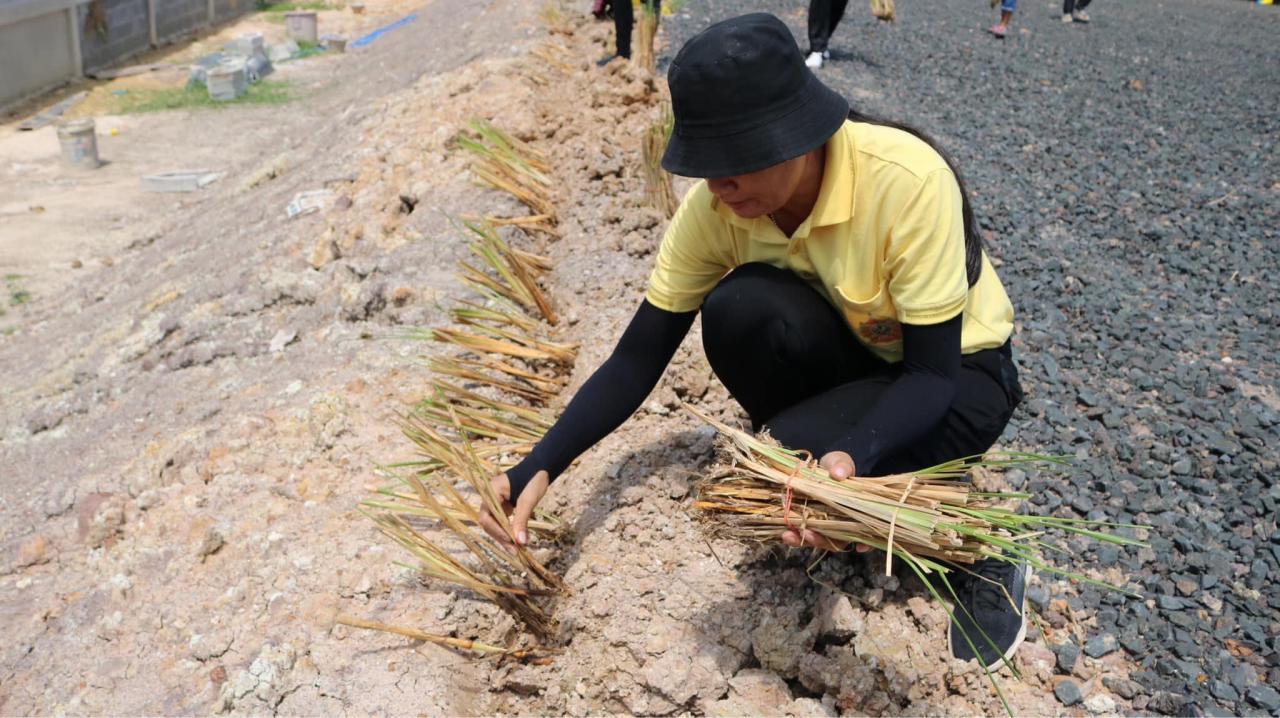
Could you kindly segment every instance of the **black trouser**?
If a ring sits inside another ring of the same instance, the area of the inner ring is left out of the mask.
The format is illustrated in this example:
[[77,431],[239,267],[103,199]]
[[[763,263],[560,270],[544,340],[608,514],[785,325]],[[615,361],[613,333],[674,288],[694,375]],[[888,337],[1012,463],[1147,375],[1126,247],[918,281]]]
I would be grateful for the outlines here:
[[1084,10],[1091,2],[1091,0],[1064,0],[1063,7],[1063,14],[1070,14],[1074,11],[1079,10]]
[[[710,365],[731,394],[747,411],[756,430],[767,427],[775,438],[788,448],[809,450],[818,459],[852,428],[901,373],[901,366],[882,361],[858,341],[842,316],[818,292],[789,271],[762,264],[746,264],[734,270],[709,294],[702,308],[704,348]],[[946,415],[917,442],[884,456],[870,474],[879,475],[917,470],[987,451],[999,437],[1022,396],[1008,343],[1004,347],[979,351],[962,357],[955,398]]]
[[[631,36],[634,23],[633,10],[630,0],[618,0],[612,4],[615,27],[616,45],[616,54],[626,58],[631,58]],[[661,14],[661,0],[653,0],[653,10],[656,16],[660,18]]]
[[830,38],[843,15],[847,5],[847,0],[810,0],[808,16],[808,36],[811,53],[816,52],[821,53],[827,51]]

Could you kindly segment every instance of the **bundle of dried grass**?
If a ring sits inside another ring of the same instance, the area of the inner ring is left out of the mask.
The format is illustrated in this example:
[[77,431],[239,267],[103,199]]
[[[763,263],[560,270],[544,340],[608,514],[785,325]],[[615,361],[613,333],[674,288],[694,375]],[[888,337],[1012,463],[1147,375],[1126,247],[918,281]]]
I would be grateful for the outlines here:
[[[909,474],[881,477],[833,478],[808,455],[783,448],[767,437],[759,438],[728,426],[687,405],[684,409],[719,430],[729,463],[697,483],[695,505],[711,535],[758,543],[776,543],[785,529],[808,529],[837,542],[863,543],[885,551],[885,572],[890,573],[894,557],[909,567],[939,601],[957,598],[948,576],[982,558],[1026,563],[1036,570],[1128,593],[1100,580],[1052,566],[1042,558],[1046,552],[1060,550],[1043,539],[1047,532],[1058,531],[1121,545],[1144,545],[1142,541],[1106,532],[1118,528],[1149,528],[1136,525],[1023,515],[1001,504],[1030,497],[1024,493],[977,492],[963,478],[974,467],[997,467],[1058,460],[1034,455],[1015,455],[1002,458],[963,459]],[[970,636],[957,624],[972,649],[979,642],[992,643],[987,635]],[[1013,715],[998,684],[988,671],[999,698]],[[952,608],[946,609],[952,621],[958,621]],[[1004,664],[1017,673],[1007,659]]]
[[661,211],[670,219],[679,205],[674,193],[671,174],[661,167],[661,161],[669,140],[674,121],[670,108],[663,107],[659,121],[650,126],[642,137],[642,157],[645,185],[645,201],[647,205]]
[[[554,620],[539,600],[566,592],[568,587],[521,546],[512,555],[489,536],[476,528],[480,520],[474,497],[511,536],[511,528],[490,483],[493,467],[474,450],[466,420],[448,406],[448,423],[417,416],[407,417],[404,428],[421,450],[437,466],[436,470],[397,477],[410,491],[383,490],[378,499],[365,502],[365,507],[378,512],[365,512],[384,534],[410,552],[420,563],[411,567],[424,576],[460,585],[497,604],[539,638],[548,638],[554,633]],[[434,519],[450,539],[462,546],[469,555],[461,559],[420,527],[422,518]],[[467,494],[460,493],[453,484],[461,479]],[[540,530],[549,527],[545,519],[539,522]]]
[[563,74],[573,74],[575,70],[571,63],[572,55],[569,49],[558,43],[549,41],[535,46],[535,47],[529,52]]
[[636,37],[635,60],[641,67],[650,73],[654,73],[656,69],[655,50],[655,45],[659,19],[654,7],[652,0],[642,0],[640,4],[640,12],[636,20]]
[[1098,529],[1136,526],[1021,514],[1001,504],[1030,497],[1026,494],[978,492],[963,477],[975,467],[998,467],[1040,462],[1062,463],[1050,457],[1018,454],[997,458],[958,460],[910,474],[876,477],[833,478],[809,457],[726,425],[687,405],[686,410],[716,428],[726,440],[730,465],[699,483],[696,505],[716,535],[757,542],[777,540],[783,529],[804,527],[838,542],[862,543],[886,550],[886,573],[896,557],[926,572],[946,572],[984,558],[1026,561],[1039,570],[1097,584],[1095,580],[1055,568],[1043,560],[1042,552],[1053,548],[1039,538],[1048,530],[1059,530],[1121,545],[1141,545],[1141,541],[1107,533]]
[[550,262],[546,257],[514,249],[499,237],[493,226],[487,223],[464,222],[463,226],[474,238],[469,248],[481,261],[482,266],[491,271],[492,275],[475,266],[465,262],[460,263],[463,280],[487,295],[500,297],[515,303],[528,310],[536,311],[552,326],[558,324],[558,318],[545,294],[536,279],[550,269]]
[[[514,248],[500,237],[491,222],[469,221],[460,226],[472,236],[470,247],[478,262],[460,262],[460,279],[480,295],[481,301],[459,301],[449,312],[455,326],[413,331],[407,336],[449,344],[458,351],[429,358],[426,363],[434,372],[430,394],[400,419],[400,429],[418,450],[418,458],[381,468],[382,475],[395,480],[362,505],[382,533],[404,548],[418,561],[411,567],[422,577],[457,584],[498,605],[540,640],[555,632],[548,602],[568,588],[521,546],[511,554],[480,528],[481,511],[490,513],[510,539],[512,530],[490,481],[500,468],[529,453],[553,422],[543,409],[565,384],[564,374],[576,357],[576,346],[549,339],[546,330],[559,320],[537,279],[552,269],[548,258]],[[524,228],[553,227],[547,163],[538,152],[483,122],[475,122],[473,137],[459,138],[458,145],[473,155],[473,168],[487,184],[512,192],[539,214],[499,221]],[[502,647],[466,639],[447,637],[355,618],[341,618],[347,625],[387,631],[481,655],[543,661],[552,651],[538,647]],[[545,537],[559,536],[563,528],[552,518],[540,513],[528,528]]]
[[549,169],[545,158],[529,145],[508,135],[485,120],[473,120],[471,124],[472,135],[461,134],[456,141],[458,147],[472,155],[471,169],[483,185],[508,192],[532,210],[535,214],[554,218],[555,213],[551,197],[552,182],[547,175]]
[[889,22],[894,22],[896,19],[896,9],[894,0],[870,0],[871,10],[873,16],[882,21]]

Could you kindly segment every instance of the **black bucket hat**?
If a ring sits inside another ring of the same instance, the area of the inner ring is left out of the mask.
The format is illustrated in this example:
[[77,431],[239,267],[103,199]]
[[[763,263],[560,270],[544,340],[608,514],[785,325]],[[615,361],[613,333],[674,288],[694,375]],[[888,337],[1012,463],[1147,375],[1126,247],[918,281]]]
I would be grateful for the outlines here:
[[807,66],[792,33],[782,21],[769,13],[754,13],[719,22],[690,39],[680,50],[667,72],[675,119],[673,131],[661,165],[673,174],[702,178],[719,178],[754,172],[800,156],[824,144],[842,125],[850,111],[846,100],[819,80]]

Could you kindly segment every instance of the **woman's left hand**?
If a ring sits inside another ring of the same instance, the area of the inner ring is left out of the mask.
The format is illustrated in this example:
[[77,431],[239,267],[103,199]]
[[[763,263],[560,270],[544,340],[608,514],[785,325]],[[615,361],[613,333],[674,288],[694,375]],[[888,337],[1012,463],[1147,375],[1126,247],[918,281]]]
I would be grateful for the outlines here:
[[[814,531],[806,529],[801,530],[789,529],[781,532],[781,539],[787,545],[793,547],[808,546],[834,552],[844,551],[848,546],[848,542],[834,541]],[[855,465],[853,459],[846,451],[831,451],[824,455],[819,462],[820,466],[828,472],[833,478],[842,479],[855,475]],[[855,544],[854,549],[858,552],[869,552],[873,547],[863,544]]]

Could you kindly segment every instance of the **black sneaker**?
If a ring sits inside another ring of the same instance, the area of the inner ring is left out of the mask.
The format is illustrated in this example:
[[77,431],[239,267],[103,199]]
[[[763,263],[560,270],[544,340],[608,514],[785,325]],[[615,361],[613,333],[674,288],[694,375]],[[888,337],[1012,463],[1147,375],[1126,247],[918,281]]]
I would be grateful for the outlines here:
[[976,659],[988,670],[994,670],[1011,657],[1025,638],[1027,625],[1026,610],[1026,590],[1031,572],[1025,563],[1011,563],[997,559],[984,559],[973,564],[969,569],[973,574],[957,571],[958,579],[952,582],[958,601],[953,610],[955,620],[950,625],[948,637],[949,648],[955,658],[966,661]]

